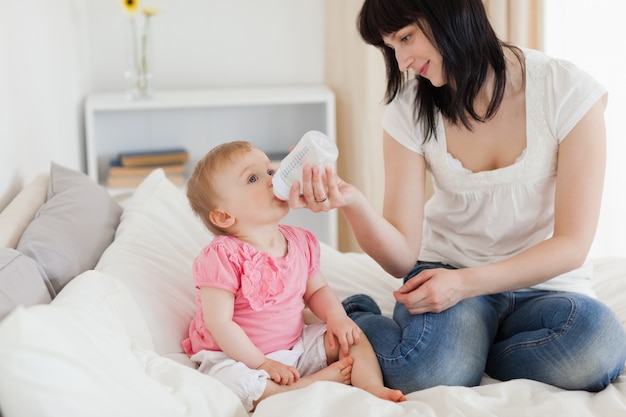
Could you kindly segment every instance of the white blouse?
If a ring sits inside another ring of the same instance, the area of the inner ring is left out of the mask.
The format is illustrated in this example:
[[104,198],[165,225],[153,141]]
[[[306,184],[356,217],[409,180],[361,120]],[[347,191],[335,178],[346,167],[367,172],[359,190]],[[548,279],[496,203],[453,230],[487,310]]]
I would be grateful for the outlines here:
[[[426,205],[420,260],[442,262],[458,267],[468,267],[496,262],[513,256],[550,237],[553,231],[554,207],[557,154],[559,144],[597,101],[605,96],[606,90],[590,76],[567,61],[551,58],[538,51],[523,49],[526,63],[526,93],[527,147],[513,165],[490,171],[472,172],[466,169],[448,153],[442,115],[438,116],[437,136],[424,143],[421,125],[414,122],[413,109],[414,97],[417,80],[412,80],[386,109],[382,122],[384,129],[396,140],[411,151],[423,154],[433,178],[434,194]],[[587,263],[581,268],[556,277],[532,288],[578,292],[594,296],[589,281],[592,275],[591,264]]]

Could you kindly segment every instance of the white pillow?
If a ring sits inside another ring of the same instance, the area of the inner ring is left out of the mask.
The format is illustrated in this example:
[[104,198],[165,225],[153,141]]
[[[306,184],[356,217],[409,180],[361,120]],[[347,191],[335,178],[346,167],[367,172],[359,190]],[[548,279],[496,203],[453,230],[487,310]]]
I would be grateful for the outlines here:
[[66,416],[119,417],[153,416],[160,417],[231,416],[248,417],[237,397],[219,382],[192,369],[140,348],[131,348],[125,339],[120,337],[96,320],[53,305],[39,305],[28,309],[18,308],[0,324],[0,401],[4,416]]
[[192,261],[213,237],[192,211],[184,193],[166,178],[163,170],[159,169],[152,172],[136,190],[132,197],[125,204],[114,242],[105,250],[95,269],[118,279],[127,286],[143,314],[153,339],[155,351],[162,355],[175,356],[182,353],[181,341],[188,336],[188,328],[196,309],[195,299],[196,293],[192,276]]
[[150,332],[142,313],[127,287],[115,278],[94,270],[90,270],[83,273],[67,284],[58,296],[52,301],[51,305],[69,311],[74,315],[96,321],[103,326],[107,327],[116,337],[124,339],[131,346],[154,350]]

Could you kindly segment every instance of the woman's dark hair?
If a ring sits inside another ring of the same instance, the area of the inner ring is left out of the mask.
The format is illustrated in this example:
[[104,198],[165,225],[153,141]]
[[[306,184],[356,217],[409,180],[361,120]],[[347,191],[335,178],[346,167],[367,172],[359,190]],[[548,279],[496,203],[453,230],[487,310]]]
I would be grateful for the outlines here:
[[[365,42],[381,49],[386,64],[387,82],[385,104],[390,103],[400,91],[408,80],[405,74],[400,72],[393,49],[385,45],[382,38],[410,25],[417,25],[443,57],[443,75],[448,82],[442,87],[434,87],[431,83],[419,80],[415,100],[415,118],[422,121],[426,141],[432,136],[436,138],[436,116],[438,110],[454,124],[460,123],[471,130],[471,120],[482,122],[494,116],[502,101],[506,84],[506,66],[503,47],[512,47],[499,40],[488,20],[482,0],[365,0],[359,15],[357,25],[361,36]],[[488,109],[484,115],[476,114],[473,103],[487,77],[490,68],[494,69],[495,77],[493,93]]]

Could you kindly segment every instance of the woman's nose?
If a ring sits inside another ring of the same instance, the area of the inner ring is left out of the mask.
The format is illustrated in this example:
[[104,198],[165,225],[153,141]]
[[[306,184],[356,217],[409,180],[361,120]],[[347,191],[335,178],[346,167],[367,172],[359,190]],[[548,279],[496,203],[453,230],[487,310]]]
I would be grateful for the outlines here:
[[400,50],[396,50],[395,52],[396,60],[397,61],[400,72],[404,72],[408,70],[413,63],[414,61],[410,54],[405,53]]

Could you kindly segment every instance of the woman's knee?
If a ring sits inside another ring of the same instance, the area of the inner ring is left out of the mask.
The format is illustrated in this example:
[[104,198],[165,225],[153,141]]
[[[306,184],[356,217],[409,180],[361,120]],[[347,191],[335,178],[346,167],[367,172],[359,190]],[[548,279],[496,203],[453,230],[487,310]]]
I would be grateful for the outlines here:
[[493,333],[490,329],[489,318],[485,313],[484,300],[472,299],[460,303],[444,312],[410,316],[396,309],[395,317],[403,331],[401,339],[395,348],[388,356],[379,355],[379,360],[387,383],[391,386],[407,392],[424,389],[439,385],[458,386],[474,386],[480,384],[482,378]]
[[571,362],[569,367],[570,371],[568,382],[562,384],[562,388],[596,392],[604,389],[622,373],[626,359],[626,333],[621,323],[617,317],[608,307],[596,300],[588,299],[581,315],[584,316],[584,321],[577,333],[580,344],[577,350],[577,354]]
[[[512,317],[505,327],[509,326],[509,336],[495,344],[492,350],[487,370],[492,377],[502,380],[524,378],[536,380],[566,389],[576,390],[599,391],[603,389],[622,372],[626,358],[626,334],[620,322],[610,309],[596,300],[577,294],[560,293],[538,298],[527,305],[528,314],[521,310],[517,312],[519,317]],[[545,323],[547,327],[536,326],[528,327],[528,322]]]
[[343,301],[345,310],[364,332],[375,350],[387,385],[408,392],[424,389],[439,385],[474,386],[479,384],[483,376],[487,357],[495,326],[492,314],[486,299],[480,297],[463,301],[455,306],[441,313],[435,313],[412,315],[400,304],[396,305],[393,319],[381,315],[380,310],[374,301],[366,295],[355,295]]

